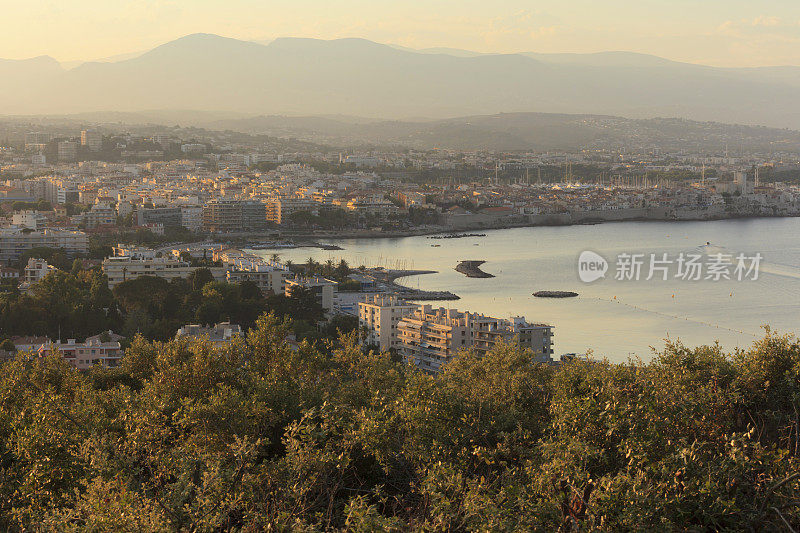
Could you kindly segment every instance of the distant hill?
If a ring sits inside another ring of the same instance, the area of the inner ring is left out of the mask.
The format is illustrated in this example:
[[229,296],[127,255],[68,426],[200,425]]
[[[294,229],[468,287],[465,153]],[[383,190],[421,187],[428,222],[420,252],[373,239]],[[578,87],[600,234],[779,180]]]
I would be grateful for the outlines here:
[[485,54],[449,49],[409,50],[360,39],[324,40],[284,38],[263,44],[198,33],[178,39],[137,56],[119,61],[91,62],[66,70],[49,57],[22,61],[0,60],[0,114],[25,114],[192,109],[253,115],[343,115],[390,118],[425,117],[433,118],[527,112],[573,113],[641,118],[665,116],[782,127],[800,128],[800,67],[729,69],[679,63],[648,55],[619,52],[592,54]]
[[727,149],[734,153],[741,149],[769,152],[784,151],[800,152],[800,132],[784,129],[664,118],[634,119],[603,115],[528,113],[509,113],[427,121],[372,121],[347,117],[305,117],[263,116],[196,123],[211,129],[226,129],[243,132],[295,138],[337,145],[395,145],[426,149],[440,148],[464,150],[574,150],[583,148],[689,150],[700,148],[721,153]]

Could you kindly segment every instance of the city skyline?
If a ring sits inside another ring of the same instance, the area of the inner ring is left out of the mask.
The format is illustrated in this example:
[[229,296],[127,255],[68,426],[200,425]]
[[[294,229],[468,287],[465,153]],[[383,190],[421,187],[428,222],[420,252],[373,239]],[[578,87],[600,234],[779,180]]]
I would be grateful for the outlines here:
[[48,55],[62,62],[91,61],[142,52],[184,35],[201,32],[260,42],[288,36],[327,39],[356,37],[418,49],[444,47],[487,53],[539,52],[544,53],[587,53],[603,51],[626,51],[650,54],[677,61],[729,67],[800,65],[800,5],[781,0],[772,0],[760,3],[682,0],[670,3],[654,0],[631,6],[620,0],[608,1],[600,7],[585,0],[565,6],[549,0],[532,5],[518,0],[506,0],[490,5],[472,1],[402,2],[369,3],[358,0],[349,0],[333,5],[316,0],[257,2],[250,0],[233,0],[223,5],[206,1],[164,0],[140,2],[125,1],[111,3],[94,0],[77,0],[67,4],[46,0],[4,7],[5,17],[10,23],[0,39],[0,59],[20,59]]

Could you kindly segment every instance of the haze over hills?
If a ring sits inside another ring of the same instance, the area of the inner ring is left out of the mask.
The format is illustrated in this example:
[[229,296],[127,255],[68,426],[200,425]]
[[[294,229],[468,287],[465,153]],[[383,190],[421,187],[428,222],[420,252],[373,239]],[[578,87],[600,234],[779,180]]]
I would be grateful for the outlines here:
[[527,150],[630,149],[695,150],[700,148],[712,152],[748,150],[761,152],[800,151],[800,131],[772,128],[664,118],[634,119],[604,115],[529,113],[506,113],[424,121],[383,121],[342,117],[305,117],[263,116],[202,122],[203,127],[299,139],[336,145],[393,145],[424,149],[440,148],[462,150],[522,151]]
[[484,54],[448,49],[410,50],[359,39],[324,40],[285,38],[262,44],[197,33],[168,43],[135,57],[114,61],[86,63],[68,70],[49,58],[0,62],[0,113],[16,115],[89,112],[193,109],[243,115],[342,115],[398,119],[409,117],[441,118],[501,113],[538,112],[617,115],[635,118],[665,116],[782,127],[800,128],[800,67],[772,67],[741,69],[719,68],[674,62],[653,56],[620,52],[592,54]]
[[384,120],[344,115],[293,116],[269,115],[252,116],[222,112],[175,110],[170,111],[120,112],[91,112],[68,115],[48,115],[0,117],[0,134],[4,123],[27,127],[32,131],[43,125],[56,126],[65,131],[76,131],[88,127],[98,127],[109,131],[151,129],[183,131],[187,128],[201,128],[211,132],[237,132],[323,145],[340,150],[376,147],[481,151],[532,151],[599,149],[630,151],[657,149],[661,150],[715,153],[759,153],[800,152],[800,131],[759,126],[737,125],[670,118],[634,119],[605,115],[530,113],[511,113],[471,116],[433,120]]

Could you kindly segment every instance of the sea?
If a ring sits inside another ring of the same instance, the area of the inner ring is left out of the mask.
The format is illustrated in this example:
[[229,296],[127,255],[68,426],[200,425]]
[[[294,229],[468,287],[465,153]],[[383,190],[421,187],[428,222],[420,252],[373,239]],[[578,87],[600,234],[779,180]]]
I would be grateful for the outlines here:
[[[689,347],[719,343],[727,352],[747,348],[765,335],[765,326],[782,333],[800,332],[800,218],[757,218],[693,222],[623,222],[588,225],[519,228],[468,232],[486,235],[442,240],[423,236],[397,238],[337,239],[320,241],[343,248],[335,251],[307,248],[252,251],[267,258],[278,253],[282,261],[304,262],[310,257],[320,262],[344,259],[353,267],[363,266],[397,269],[433,270],[437,273],[400,278],[399,283],[418,289],[452,291],[460,297],[458,301],[429,303],[499,317],[524,316],[529,322],[546,323],[554,326],[554,354],[585,354],[618,362],[634,358],[648,360],[664,349],[665,341],[678,341]],[[485,260],[482,269],[494,278],[469,278],[453,269],[461,260]],[[577,291],[578,297],[560,299],[533,297],[536,291]]]

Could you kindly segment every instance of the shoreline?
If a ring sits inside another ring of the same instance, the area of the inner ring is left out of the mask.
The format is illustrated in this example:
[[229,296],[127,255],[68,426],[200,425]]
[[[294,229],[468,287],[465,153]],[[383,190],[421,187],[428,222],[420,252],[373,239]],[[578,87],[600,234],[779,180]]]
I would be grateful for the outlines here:
[[[281,233],[281,240],[293,240],[295,245],[290,248],[311,247],[321,247],[319,240],[366,239],[383,238],[387,239],[448,234],[456,232],[483,231],[523,228],[585,226],[615,223],[640,222],[671,222],[675,223],[692,222],[710,222],[730,220],[770,219],[783,218],[798,218],[800,215],[778,215],[774,216],[756,215],[743,215],[741,216],[718,217],[674,218],[662,218],[634,217],[609,220],[586,219],[581,221],[542,223],[532,223],[532,222],[489,225],[484,224],[471,226],[425,228],[416,230],[378,231],[361,230],[357,231],[306,232],[300,233]],[[216,236],[219,240],[247,238],[256,239],[258,234],[250,233],[249,234],[223,235]]]

